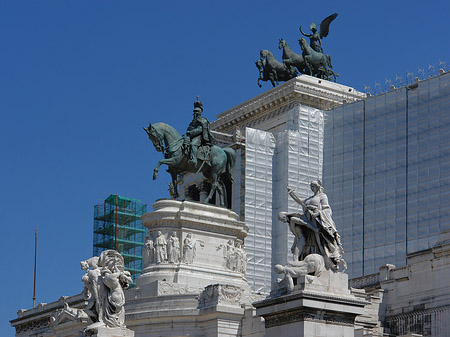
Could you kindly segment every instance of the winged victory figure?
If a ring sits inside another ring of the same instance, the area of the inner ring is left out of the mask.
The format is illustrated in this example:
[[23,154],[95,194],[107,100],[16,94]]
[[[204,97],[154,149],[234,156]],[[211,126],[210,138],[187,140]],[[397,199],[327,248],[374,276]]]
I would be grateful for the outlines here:
[[323,53],[323,51],[321,39],[328,36],[329,32],[329,27],[331,23],[338,15],[336,12],[323,20],[320,24],[320,32],[317,31],[317,27],[315,23],[311,23],[310,28],[312,34],[307,34],[303,32],[301,27],[301,25],[299,29],[302,34],[310,39],[310,45],[313,50],[320,53]]

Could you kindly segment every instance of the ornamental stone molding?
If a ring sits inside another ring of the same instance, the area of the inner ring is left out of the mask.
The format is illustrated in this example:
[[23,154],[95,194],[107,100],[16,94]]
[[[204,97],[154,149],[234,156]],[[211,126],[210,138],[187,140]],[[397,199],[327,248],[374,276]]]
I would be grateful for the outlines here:
[[173,283],[162,281],[157,281],[158,283],[158,294],[159,296],[168,295],[174,295],[195,294],[200,294],[203,289],[204,288],[198,287],[193,287],[185,285],[178,285]]
[[[73,308],[81,309],[85,304],[82,293],[71,297],[65,296],[61,296],[57,301],[49,303],[39,303],[35,308],[27,310],[21,308],[17,313],[17,318],[10,321],[12,326],[15,328],[17,336],[22,336],[35,335],[39,331],[49,331],[49,329],[54,329],[57,324],[61,322],[62,315],[57,323],[58,314],[64,312],[68,305]],[[67,321],[71,320],[75,323],[81,323],[85,320],[79,315],[74,315],[75,311],[72,311],[72,313],[68,313],[67,317]],[[71,318],[68,316],[74,316]]]
[[180,228],[181,223],[183,228],[188,229],[192,229],[226,235],[231,235],[243,240],[247,234],[248,228],[244,222],[238,221],[238,215],[234,212],[228,209],[195,202],[183,201],[179,201],[171,199],[161,199],[153,204],[154,211],[152,212],[143,214],[141,218],[144,226],[153,231],[161,228],[165,228],[169,230],[172,228]]
[[379,284],[379,275],[378,273],[376,274],[372,274],[356,278],[349,280],[349,285],[350,287],[358,289],[365,288],[372,286],[378,286]]
[[[141,216],[143,224],[148,230],[144,258],[143,272],[137,281],[138,288],[157,281],[165,281],[180,285],[194,287],[205,287],[213,283],[219,283],[235,285],[240,287],[249,288],[244,276],[247,261],[243,239],[247,235],[248,229],[244,222],[239,221],[236,213],[228,209],[196,202],[162,199],[153,204],[154,211]],[[151,251],[157,256],[156,241],[158,237],[162,243],[160,249],[164,250],[164,242],[169,243],[171,237],[177,236],[176,244],[180,254],[171,261],[169,252],[158,260],[152,257]],[[227,245],[232,245],[226,250]]]
[[267,316],[265,319],[265,327],[270,328],[280,326],[297,322],[307,321],[328,324],[348,326],[353,326],[354,322],[354,316],[348,316],[342,315],[338,313],[325,313],[320,311],[312,312],[308,312],[304,310],[293,310],[295,311],[283,312],[283,313],[271,316]]
[[239,287],[231,285],[219,284],[214,284],[206,287],[204,291],[200,294],[199,299],[199,307],[200,309],[208,307],[215,306],[220,304],[240,306],[244,295],[244,290]]
[[16,334],[22,334],[28,332],[44,329],[49,327],[50,323],[49,318],[46,318],[42,319],[34,320],[28,323],[22,324],[15,326],[16,332]]
[[357,101],[363,99],[366,95],[350,87],[306,75],[302,75],[265,92],[235,107],[217,115],[217,120],[211,123],[213,131],[232,133],[237,126],[248,126],[256,120],[260,119],[273,112],[283,107],[288,106],[293,103],[297,103],[309,106],[323,110],[328,110],[336,106]]
[[393,334],[398,335],[404,335],[414,333],[426,336],[443,336],[447,333],[438,326],[433,325],[432,322],[438,322],[447,319],[450,315],[450,305],[440,307],[421,310],[417,310],[409,312],[386,317],[386,322]]

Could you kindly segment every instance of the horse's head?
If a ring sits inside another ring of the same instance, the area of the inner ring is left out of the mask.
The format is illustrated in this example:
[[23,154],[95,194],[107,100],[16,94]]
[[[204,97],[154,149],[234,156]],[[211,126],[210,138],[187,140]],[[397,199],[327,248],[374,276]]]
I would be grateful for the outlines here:
[[308,49],[307,48],[308,45],[305,39],[304,38],[300,38],[299,41],[300,46],[302,50]]
[[261,60],[262,60],[267,57],[267,56],[269,52],[268,50],[262,50],[264,49],[260,50],[260,56]]
[[286,41],[282,38],[279,39],[279,44],[278,48],[281,49],[285,47],[286,43]]
[[163,136],[159,133],[157,129],[149,123],[149,125],[147,128],[143,127],[143,128],[146,132],[149,138],[152,142],[155,148],[158,152],[164,152]]

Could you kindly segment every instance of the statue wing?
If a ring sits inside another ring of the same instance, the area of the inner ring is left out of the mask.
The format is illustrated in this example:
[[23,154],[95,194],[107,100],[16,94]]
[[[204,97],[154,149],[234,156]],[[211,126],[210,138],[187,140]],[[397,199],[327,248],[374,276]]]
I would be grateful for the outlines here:
[[327,37],[329,33],[329,27],[331,23],[338,15],[337,13],[334,13],[323,20],[320,25],[320,38]]

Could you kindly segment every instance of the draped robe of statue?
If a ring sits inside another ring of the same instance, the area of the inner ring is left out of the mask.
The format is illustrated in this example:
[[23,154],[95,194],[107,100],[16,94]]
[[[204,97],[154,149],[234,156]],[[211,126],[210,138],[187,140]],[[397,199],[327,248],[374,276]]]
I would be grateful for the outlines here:
[[337,269],[340,263],[346,270],[346,264],[343,258],[344,252],[340,241],[340,237],[336,229],[335,224],[332,218],[332,213],[330,205],[328,203],[328,197],[323,191],[320,185],[314,185],[312,182],[311,188],[315,194],[307,198],[303,201],[294,194],[293,190],[289,190],[290,196],[298,203],[302,205],[303,213],[292,213],[280,212],[280,218],[288,222],[290,230],[294,234],[295,238],[292,250],[297,260],[303,260],[308,254],[319,254],[323,256],[327,268]]
[[90,326],[98,326],[102,325],[112,328],[125,328],[125,311],[124,307],[125,301],[124,290],[133,282],[129,272],[124,270],[124,261],[123,256],[116,251],[112,250],[107,250],[102,252],[100,256],[81,262],[82,269],[86,270],[86,274],[82,276],[82,280],[85,284],[84,294],[85,298],[88,302],[84,310],[94,323]]

